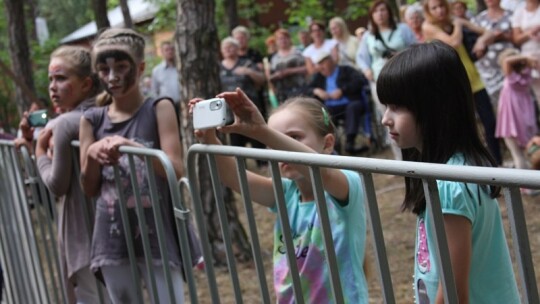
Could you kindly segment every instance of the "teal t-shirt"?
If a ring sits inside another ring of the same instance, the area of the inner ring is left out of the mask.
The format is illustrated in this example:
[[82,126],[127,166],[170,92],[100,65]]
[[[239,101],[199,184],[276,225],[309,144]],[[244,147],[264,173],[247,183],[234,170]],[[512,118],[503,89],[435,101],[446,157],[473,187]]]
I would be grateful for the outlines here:
[[[347,177],[349,188],[349,198],[347,206],[341,206],[335,199],[325,192],[335,249],[345,303],[368,303],[368,289],[363,267],[366,237],[366,226],[365,201],[359,174],[353,171],[341,170]],[[329,270],[327,265],[322,232],[315,202],[301,202],[299,190],[294,182],[288,179],[282,179],[286,205],[288,212],[304,299],[306,303],[334,303]],[[285,245],[280,223],[278,218],[275,225],[273,258],[274,266],[274,284],[278,303],[295,303],[292,282],[285,252]]]
[[[500,210],[497,200],[491,198],[485,187],[483,188],[475,184],[447,181],[437,181],[442,210],[443,214],[449,214],[466,217],[472,224],[472,255],[470,269],[469,287],[470,303],[484,303],[488,304],[499,303],[520,303],[520,299],[505,236]],[[422,304],[435,303],[439,282],[439,267],[436,262],[435,251],[435,236],[430,229],[430,220],[425,211],[417,218],[417,229],[415,259],[415,273],[414,282],[416,302]],[[457,153],[446,163],[450,165],[466,165],[463,155]]]

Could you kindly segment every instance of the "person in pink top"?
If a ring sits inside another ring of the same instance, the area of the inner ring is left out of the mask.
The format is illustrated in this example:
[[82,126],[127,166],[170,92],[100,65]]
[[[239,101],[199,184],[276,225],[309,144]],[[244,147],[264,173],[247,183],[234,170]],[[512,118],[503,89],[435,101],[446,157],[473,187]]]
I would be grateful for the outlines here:
[[536,69],[537,61],[535,58],[520,54],[518,49],[510,48],[503,51],[499,56],[499,61],[505,75],[504,83],[500,96],[495,137],[503,138],[506,145],[510,151],[516,168],[525,169],[529,167],[525,154],[525,148],[528,142],[537,132],[534,102],[531,92],[532,70]]

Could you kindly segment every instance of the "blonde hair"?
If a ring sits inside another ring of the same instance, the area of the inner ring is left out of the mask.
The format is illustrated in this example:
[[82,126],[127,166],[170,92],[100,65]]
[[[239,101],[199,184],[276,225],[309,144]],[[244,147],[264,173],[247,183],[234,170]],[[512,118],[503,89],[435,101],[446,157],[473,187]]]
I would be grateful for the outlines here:
[[347,40],[351,34],[343,18],[342,18],[338,16],[337,17],[333,17],[329,22],[329,28],[332,23],[334,23],[339,26],[342,32],[343,37],[338,39],[345,40]]
[[500,67],[501,66],[502,68],[505,59],[510,56],[517,55],[521,54],[519,53],[521,52],[517,49],[512,47],[508,48],[507,48],[502,51],[501,52],[498,56],[497,61]]
[[238,42],[235,38],[229,36],[221,40],[220,46],[222,49],[225,45],[230,44],[234,45],[235,47],[239,48],[240,46]]
[[[144,37],[132,29],[120,28],[112,28],[104,31],[97,37],[93,45],[92,54],[92,64],[95,69],[97,56],[100,52],[100,48],[107,47],[107,49],[116,47],[125,52],[130,56],[135,64],[139,63],[144,61],[144,56],[145,42]],[[103,106],[112,103],[112,96],[105,91],[96,98],[96,104],[99,106]]]
[[89,97],[92,97],[98,94],[101,89],[98,77],[92,70],[92,59],[91,54],[89,49],[79,46],[67,46],[62,46],[56,49],[51,53],[50,58],[51,62],[55,58],[60,58],[66,62],[69,66],[70,71],[74,73],[78,78],[83,79],[89,77],[92,81],[92,89],[89,94]]
[[[431,0],[423,0],[423,4],[424,16],[427,21],[433,24],[439,24],[439,22],[436,22],[432,15],[429,12],[429,1]],[[446,11],[447,17],[446,15],[446,20],[442,21],[446,24],[451,23],[451,19],[450,18],[451,14],[450,10],[450,6],[447,0],[439,0],[446,9]]]
[[241,25],[234,28],[231,33],[233,36],[237,34],[241,34],[245,35],[248,40],[250,37],[250,33],[247,27]]
[[306,120],[309,126],[319,135],[323,137],[329,134],[335,135],[335,129],[336,129],[331,116],[325,106],[317,99],[310,97],[298,96],[300,97],[293,97],[288,99],[271,113],[273,114],[285,110],[298,110]]

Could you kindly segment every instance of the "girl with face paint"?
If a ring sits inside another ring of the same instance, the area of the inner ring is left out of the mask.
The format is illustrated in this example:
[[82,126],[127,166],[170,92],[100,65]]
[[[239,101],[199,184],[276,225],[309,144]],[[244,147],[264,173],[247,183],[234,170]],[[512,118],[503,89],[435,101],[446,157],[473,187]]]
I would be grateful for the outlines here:
[[[168,98],[144,99],[138,83],[145,69],[144,54],[145,41],[142,36],[130,29],[110,29],[103,32],[96,40],[92,50],[93,65],[105,90],[97,99],[97,104],[104,106],[87,111],[81,119],[80,141],[81,157],[81,183],[84,191],[87,195],[96,197],[96,212],[91,255],[91,270],[96,271],[101,270],[111,299],[113,303],[129,303],[136,302],[138,286],[133,286],[126,241],[123,229],[124,224],[120,215],[118,191],[122,191],[127,203],[128,213],[137,258],[143,260],[142,241],[135,211],[135,195],[130,182],[131,175],[127,157],[119,152],[119,146],[129,146],[159,149],[165,152],[172,163],[178,178],[183,175],[182,156],[177,118],[172,100]],[[154,167],[156,172],[147,172],[143,160],[135,158],[136,174],[139,180],[140,198],[143,205],[146,219],[151,250],[153,271],[156,279],[159,303],[168,303],[169,297],[164,274],[164,267],[169,267],[175,289],[175,303],[183,303],[183,286],[180,253],[175,233],[173,213],[168,212],[172,207],[164,171],[158,161]],[[159,249],[148,183],[147,175],[155,173],[162,213],[161,221],[165,231],[165,246],[169,260],[163,262]],[[113,168],[115,164],[119,165],[122,184],[127,186],[120,189],[116,188]],[[147,269],[143,263],[139,263],[138,267],[147,286],[152,286],[148,276]],[[193,253],[192,259],[196,262],[198,253]]]
[[99,301],[95,278],[89,267],[90,263],[90,257],[91,227],[79,224],[84,220],[87,207],[79,201],[83,195],[73,169],[71,141],[78,140],[80,118],[84,110],[93,107],[95,103],[95,97],[100,89],[99,83],[96,76],[92,73],[90,52],[86,48],[71,46],[62,46],[52,53],[48,70],[49,80],[49,94],[51,101],[57,104],[65,113],[56,118],[48,123],[45,129],[40,132],[36,147],[36,153],[38,168],[44,183],[55,196],[60,198],[60,215],[58,231],[58,239],[63,269],[63,281],[68,297],[69,303],[98,303]]

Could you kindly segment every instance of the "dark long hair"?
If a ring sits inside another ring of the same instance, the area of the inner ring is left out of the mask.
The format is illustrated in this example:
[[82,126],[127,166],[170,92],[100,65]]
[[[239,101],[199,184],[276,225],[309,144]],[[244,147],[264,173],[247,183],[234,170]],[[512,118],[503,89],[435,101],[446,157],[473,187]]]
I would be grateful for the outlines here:
[[379,29],[377,24],[375,23],[373,18],[373,14],[376,8],[380,5],[384,5],[388,11],[389,15],[389,25],[392,30],[394,30],[397,28],[397,24],[395,18],[395,14],[388,2],[384,0],[377,0],[372,3],[368,13],[369,19],[370,30],[373,35],[379,35],[380,33],[380,29]]
[[[422,136],[422,151],[413,148],[402,150],[404,160],[445,164],[455,153],[462,153],[468,165],[496,167],[496,162],[481,141],[476,123],[472,92],[465,69],[456,51],[445,43],[436,40],[430,43],[414,45],[399,53],[387,62],[380,74],[377,83],[377,93],[382,104],[402,105],[413,114]],[[402,206],[402,210],[410,210],[417,214],[425,210],[426,204],[421,179],[406,178],[406,195]],[[499,194],[500,188],[496,187],[490,187],[492,198]]]

